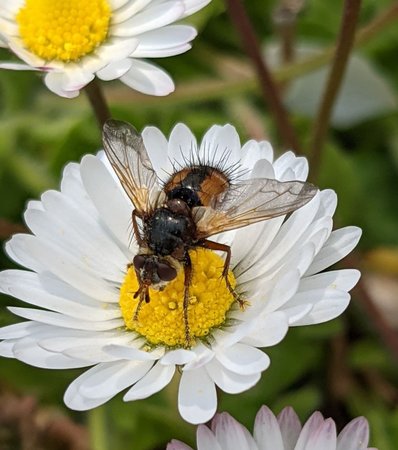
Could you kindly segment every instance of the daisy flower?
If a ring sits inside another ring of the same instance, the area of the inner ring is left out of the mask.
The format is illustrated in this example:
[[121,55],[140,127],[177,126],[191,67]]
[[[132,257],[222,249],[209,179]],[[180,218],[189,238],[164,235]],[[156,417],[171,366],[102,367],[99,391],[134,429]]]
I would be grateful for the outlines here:
[[[39,201],[29,201],[24,218],[32,233],[15,235],[5,246],[9,256],[27,270],[7,270],[0,274],[0,291],[40,308],[10,307],[10,311],[28,321],[0,328],[0,354],[39,367],[57,369],[93,366],[70,384],[65,395],[64,401],[71,409],[86,410],[101,405],[125,389],[124,400],[128,401],[145,398],[163,389],[175,375],[180,375],[178,401],[180,414],[187,421],[196,424],[206,422],[215,414],[217,405],[216,386],[230,394],[240,393],[254,386],[271,362],[263,349],[282,341],[289,327],[316,324],[330,320],[341,314],[349,304],[349,291],[360,277],[357,270],[322,271],[340,260],[354,248],[360,238],[360,230],[354,226],[332,231],[332,219],[337,203],[336,194],[330,190],[319,191],[310,202],[287,217],[279,217],[211,237],[232,248],[229,280],[251,305],[241,311],[221,277],[224,260],[215,252],[201,248],[190,252],[193,265],[188,312],[192,346],[184,349],[183,281],[179,275],[163,291],[150,291],[150,302],[142,305],[138,320],[134,320],[137,303],[137,279],[131,264],[139,249],[131,234],[131,216],[133,207],[108,163],[97,156],[85,155],[80,164],[70,163],[64,170],[60,191],[46,191]],[[230,125],[211,127],[199,145],[188,127],[178,123],[168,139],[156,128],[147,126],[141,134],[152,165],[159,179],[165,182],[176,167],[181,166],[201,155],[215,166],[238,167],[242,178],[261,176],[281,180],[305,180],[308,172],[307,160],[288,152],[275,159],[270,143],[251,140],[242,146],[235,128]]]
[[135,90],[152,95],[166,95],[174,90],[174,83],[166,72],[142,58],[165,57],[181,54],[190,49],[190,42],[196,37],[196,31],[192,26],[171,24],[196,12],[208,4],[211,0],[87,0],[83,2],[79,0],[3,0],[0,9],[0,45],[9,49],[23,61],[23,63],[1,62],[0,68],[15,70],[33,70],[45,72],[44,82],[51,91],[63,97],[73,98],[79,95],[79,91],[96,77],[106,81],[118,79]]
[[[291,407],[285,408],[276,418],[267,406],[263,406],[259,411],[255,420],[253,437],[247,429],[227,413],[217,414],[212,421],[211,428],[201,424],[197,430],[197,450],[334,450],[378,450],[374,448],[368,448],[369,436],[369,425],[365,418],[359,417],[351,421],[337,436],[335,423],[331,418],[325,419],[320,412],[315,412],[302,427],[299,418]],[[168,445],[166,450],[192,450],[192,448],[179,441],[174,440]]]

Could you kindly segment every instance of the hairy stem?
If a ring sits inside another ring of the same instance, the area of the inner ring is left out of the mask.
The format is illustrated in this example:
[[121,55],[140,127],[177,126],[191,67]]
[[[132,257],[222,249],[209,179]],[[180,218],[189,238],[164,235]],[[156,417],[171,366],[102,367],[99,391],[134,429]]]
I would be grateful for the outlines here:
[[318,175],[321,163],[322,152],[329,127],[330,119],[333,111],[333,107],[342,83],[350,54],[353,48],[355,37],[355,33],[361,5],[361,0],[344,0],[344,11],[337,45],[323,97],[321,101],[314,127],[314,130],[310,145],[310,165],[312,172],[312,178],[316,179]]
[[288,114],[282,102],[281,96],[277,85],[273,78],[269,69],[261,53],[261,49],[251,22],[248,16],[241,0],[226,0],[227,6],[232,20],[241,37],[242,42],[248,55],[252,61],[257,73],[258,80],[260,84],[265,102],[269,105],[269,109],[274,116],[277,127],[285,145],[286,145],[300,153],[299,143],[294,129],[289,119]]

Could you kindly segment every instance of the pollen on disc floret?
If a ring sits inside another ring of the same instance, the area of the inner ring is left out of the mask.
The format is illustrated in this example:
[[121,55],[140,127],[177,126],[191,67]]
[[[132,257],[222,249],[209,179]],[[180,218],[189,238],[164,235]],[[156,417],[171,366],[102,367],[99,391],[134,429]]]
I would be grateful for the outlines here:
[[111,15],[111,8],[106,0],[27,0],[17,13],[16,20],[18,24],[21,38],[28,50],[47,61],[55,60],[65,62],[76,61],[95,50],[107,37]]
[[[165,345],[169,347],[183,347],[186,343],[183,308],[184,288],[184,271],[180,270],[176,279],[169,283],[163,291],[149,289],[150,302],[143,305],[139,313],[138,321],[133,319],[139,299],[134,299],[134,294],[138,289],[138,282],[134,268],[130,266],[120,291],[120,306],[126,327],[144,336],[149,343],[155,345]],[[193,270],[191,283],[189,289],[189,300],[188,315],[191,338],[205,338],[214,328],[222,326],[226,320],[227,314],[234,302],[233,296],[228,289],[222,275],[224,263],[223,259],[215,253],[206,249],[198,248],[189,252],[191,258]],[[236,284],[233,272],[229,271],[229,280],[233,288]]]

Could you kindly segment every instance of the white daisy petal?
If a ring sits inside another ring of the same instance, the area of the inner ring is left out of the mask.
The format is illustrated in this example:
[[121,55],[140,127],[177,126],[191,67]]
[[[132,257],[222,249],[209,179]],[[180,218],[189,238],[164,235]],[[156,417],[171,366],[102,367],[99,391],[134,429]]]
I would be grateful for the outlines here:
[[[21,71],[28,70],[36,71],[40,69],[38,69],[25,64],[19,63],[7,62],[4,62],[0,63],[0,69],[13,70]],[[1,48],[1,44],[0,46]]]
[[102,404],[123,390],[143,377],[148,371],[153,363],[149,362],[127,362],[123,361],[121,362],[101,363],[87,371],[73,382],[68,388],[65,394],[64,401],[71,409],[80,410],[89,409]]
[[25,271],[13,270],[10,270],[0,273],[0,279],[1,291],[8,295],[13,296],[33,305],[39,306],[77,318],[82,317],[87,317],[91,321],[99,321],[120,318],[120,310],[112,308],[105,309],[95,304],[88,306],[72,300],[59,297],[52,295],[44,290],[41,285],[39,277],[34,273]]
[[91,364],[86,361],[74,358],[58,353],[49,352],[39,346],[35,340],[29,337],[25,337],[14,344],[12,351],[14,357],[26,363],[36,367],[45,368],[62,369],[86,367]]
[[250,346],[243,344],[236,344],[230,348],[226,348],[221,351],[216,353],[216,358],[224,367],[233,372],[243,375],[252,375],[265,370],[269,366],[270,362],[269,357],[264,353],[262,351]]
[[99,321],[86,321],[65,316],[61,314],[43,310],[15,307],[7,307],[14,314],[29,320],[34,320],[45,324],[57,326],[64,328],[72,328],[80,330],[94,330],[101,331],[112,330],[124,324],[123,319],[114,319],[101,322]]
[[198,11],[210,3],[211,0],[184,0],[184,3],[185,9],[183,17],[186,17]]
[[68,91],[64,89],[64,79],[63,74],[64,73],[60,72],[53,71],[46,74],[44,81],[48,89],[58,95],[62,97],[69,98],[76,98],[79,94],[79,90],[70,90]]
[[175,366],[171,365],[166,366],[156,363],[148,373],[131,388],[127,392],[123,398],[126,401],[131,401],[146,398],[158,392],[168,385],[174,375],[175,371]]
[[235,394],[243,392],[251,388],[257,383],[261,376],[260,372],[248,375],[244,375],[238,374],[227,369],[223,365],[214,359],[206,365],[206,369],[208,374],[217,386],[225,392],[231,394]]
[[[169,165],[171,171],[174,168],[171,165],[172,162],[182,165],[182,166],[186,164],[184,158],[187,155],[195,153],[197,146],[196,139],[190,129],[184,124],[179,123],[174,126],[170,134],[168,147]],[[178,171],[178,165],[177,168]]]
[[97,77],[104,81],[108,81],[112,80],[117,79],[126,74],[130,69],[133,63],[132,59],[125,58],[127,59],[118,60],[109,64],[103,68],[96,72]]
[[145,9],[112,29],[112,33],[114,36],[125,37],[130,37],[139,35],[148,31],[163,27],[181,18],[184,11],[184,7],[180,2],[172,1],[168,1],[166,2],[152,6],[151,4]]
[[306,300],[298,296],[293,299],[292,303],[305,301],[307,303],[313,304],[313,307],[307,315],[291,324],[295,326],[302,325],[306,325],[320,323],[331,320],[338,316],[347,308],[350,299],[350,295],[343,291],[320,291],[306,292]]
[[15,324],[10,325],[0,328],[0,339],[16,339],[24,337],[28,335],[36,329],[42,325],[34,322],[26,321],[28,322],[23,322]]
[[167,172],[167,167],[169,163],[168,156],[168,142],[166,138],[162,132],[155,127],[146,127],[143,131],[142,135],[145,146],[147,150],[152,163],[154,169],[160,179],[165,182],[169,175]]
[[149,4],[150,4],[152,0],[136,0],[132,1],[117,2],[120,4],[115,7],[116,11],[114,13],[112,17],[112,24],[116,24],[124,21],[129,19],[142,10]]
[[217,397],[214,383],[206,372],[204,368],[200,368],[194,371],[184,371],[182,374],[179,388],[178,399],[178,405],[179,411],[182,417],[189,422],[194,424],[203,423],[209,420],[215,413],[217,405]]
[[140,37],[139,44],[132,55],[134,58],[141,57],[147,58],[152,57],[170,56],[184,51],[179,49],[188,49],[187,46],[190,47],[189,42],[195,38],[197,34],[196,30],[192,27],[184,25],[171,25],[144,33]]
[[249,345],[253,345],[257,347],[267,347],[272,346],[280,342],[286,334],[288,330],[288,319],[285,313],[286,312],[279,311],[271,313],[265,314],[258,317],[253,326],[252,330],[242,340],[242,342]]
[[361,235],[361,230],[356,227],[347,227],[340,229],[333,232],[323,248],[318,254],[305,275],[310,275],[319,272],[341,260],[343,258],[357,245]]
[[164,96],[169,94],[174,91],[174,84],[170,76],[163,70],[149,63],[135,59],[130,70],[119,79],[128,86],[134,89],[149,95]]
[[102,162],[97,158],[91,155],[87,155],[82,159],[81,168],[81,173],[83,184],[102,219],[114,236],[119,242],[127,247],[126,243],[130,241],[129,230],[129,226],[131,222],[131,216],[133,207]]

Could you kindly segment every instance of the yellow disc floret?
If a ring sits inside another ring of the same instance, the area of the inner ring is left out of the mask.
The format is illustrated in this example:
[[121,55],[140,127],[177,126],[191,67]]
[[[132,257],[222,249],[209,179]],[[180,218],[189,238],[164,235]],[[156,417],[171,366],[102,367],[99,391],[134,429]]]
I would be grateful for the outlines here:
[[65,62],[76,61],[90,53],[106,39],[110,22],[111,10],[107,0],[26,0],[24,5],[18,12],[16,18],[22,40],[28,50],[47,61],[55,60]]
[[[183,305],[184,291],[184,271],[180,270],[176,278],[167,284],[163,291],[149,288],[150,302],[142,305],[137,320],[133,320],[139,299],[134,299],[134,294],[138,289],[138,282],[134,268],[130,267],[121,288],[120,297],[120,306],[126,327],[137,332],[146,338],[147,342],[154,345],[165,345],[169,347],[182,347],[186,345],[186,340]],[[224,262],[220,256],[209,250],[198,248],[189,252],[192,263],[192,278],[189,288],[189,295],[188,318],[191,343],[197,338],[205,338],[214,328],[219,327],[225,323],[227,313],[230,309],[234,299],[222,276]],[[228,279],[233,287],[236,283],[233,273],[229,271]]]

